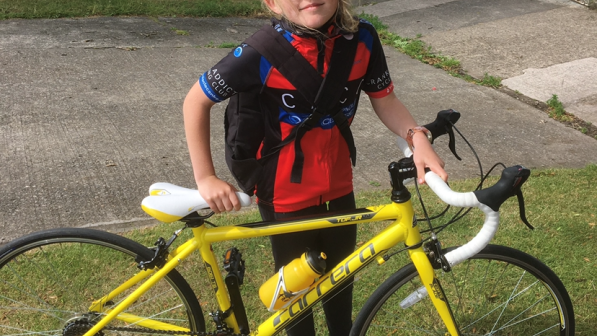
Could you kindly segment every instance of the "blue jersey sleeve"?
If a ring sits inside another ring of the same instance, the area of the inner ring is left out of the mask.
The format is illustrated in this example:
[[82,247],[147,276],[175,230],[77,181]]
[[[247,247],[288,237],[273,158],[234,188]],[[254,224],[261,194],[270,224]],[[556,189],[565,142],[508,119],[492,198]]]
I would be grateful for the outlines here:
[[260,73],[260,65],[261,55],[251,47],[243,43],[232,51],[214,66],[203,74],[199,79],[199,83],[206,96],[216,103],[226,100],[238,92],[242,92],[254,90],[256,86],[261,86]]

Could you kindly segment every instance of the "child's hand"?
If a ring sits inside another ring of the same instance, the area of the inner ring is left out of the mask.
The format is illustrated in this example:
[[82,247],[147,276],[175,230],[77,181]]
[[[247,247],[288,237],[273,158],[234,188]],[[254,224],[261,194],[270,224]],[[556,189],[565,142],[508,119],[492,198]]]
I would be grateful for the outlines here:
[[218,213],[235,210],[237,211],[241,209],[241,204],[235,192],[237,191],[235,187],[224,181],[219,179],[215,175],[211,175],[197,182],[198,189],[200,194],[205,200],[213,212]]
[[427,139],[422,133],[418,133],[420,136],[414,136],[413,143],[415,149],[413,153],[413,158],[417,171],[419,184],[425,184],[425,168],[428,168],[435,173],[447,183],[448,175],[444,169],[444,163],[435,152]]

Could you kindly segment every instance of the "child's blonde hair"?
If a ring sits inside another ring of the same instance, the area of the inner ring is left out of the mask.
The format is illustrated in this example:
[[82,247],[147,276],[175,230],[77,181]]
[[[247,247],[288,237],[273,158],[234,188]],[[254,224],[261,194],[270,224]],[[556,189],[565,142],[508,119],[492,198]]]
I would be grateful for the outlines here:
[[[338,7],[336,13],[335,23],[337,27],[347,32],[355,32],[358,30],[358,26],[359,22],[358,18],[353,15],[351,8],[350,0],[338,0]],[[267,5],[264,0],[262,0],[263,8],[276,18],[281,19],[285,14],[279,15],[271,10]],[[315,30],[307,27],[299,26],[289,21],[289,23],[293,24],[296,28],[300,30],[305,30],[312,31]],[[278,2],[280,0],[272,0],[281,8]]]

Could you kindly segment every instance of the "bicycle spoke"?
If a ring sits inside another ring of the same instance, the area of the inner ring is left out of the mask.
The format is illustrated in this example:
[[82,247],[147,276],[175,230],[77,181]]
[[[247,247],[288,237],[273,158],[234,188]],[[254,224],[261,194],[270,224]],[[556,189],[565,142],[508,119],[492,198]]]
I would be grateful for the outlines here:
[[[54,271],[59,269],[51,260],[42,246],[38,248],[40,252],[41,251],[42,255],[49,266],[50,269]],[[56,284],[60,286],[65,292],[69,292],[65,286],[63,286],[63,283],[56,278],[52,276],[52,281]],[[50,274],[54,275],[56,273],[54,272],[49,272],[42,270],[38,263],[31,259],[31,263],[32,261],[42,272],[42,274]]]
[[493,331],[500,320],[504,312],[513,298],[513,294],[517,291],[518,287],[524,276],[524,274],[527,272],[523,272],[518,282],[512,291],[510,296],[504,305],[504,306],[500,314],[493,327],[492,328],[492,333]]
[[[531,288],[539,282],[537,281],[522,290],[515,295],[514,296],[510,296],[505,302],[497,306],[478,319],[461,329],[467,329],[472,325],[478,322],[484,318],[490,315],[494,312],[502,308],[502,313],[511,301],[521,295],[527,292]],[[500,316],[494,325],[495,326],[499,320],[500,317],[501,317],[501,313]]]
[[[12,283],[8,283],[4,281],[3,282],[20,292],[30,297],[47,306],[51,307],[51,305],[44,300],[38,295],[33,293],[34,291],[31,287],[23,278],[20,274],[17,273],[11,265],[8,265],[4,267],[6,267],[18,278],[19,282],[22,286],[19,286]],[[29,291],[26,290],[29,289]]]
[[34,335],[62,335],[62,329],[54,330],[49,330],[42,332],[34,332],[19,328],[17,328],[5,325],[0,325],[0,327],[2,327],[11,330],[20,331],[24,331],[21,333],[7,334],[2,336],[15,336]]
[[[447,283],[444,287],[447,300],[454,309],[455,321],[461,335],[466,336],[514,335],[569,336],[573,335],[573,323],[568,318],[568,312],[572,312],[569,301],[559,301],[562,287],[556,287],[551,284],[559,280],[550,274],[544,277],[536,275],[549,270],[544,267],[540,269],[534,268],[535,264],[541,266],[540,262],[519,251],[499,246],[490,246],[485,254],[475,256],[467,261],[455,266],[450,273],[437,273],[442,284]],[[355,328],[360,336],[382,336],[447,335],[447,329],[429,299],[422,299],[405,309],[400,310],[400,304],[418,288],[419,276],[414,266],[409,265],[397,272],[376,290],[355,321]],[[561,316],[566,324],[561,324]]]
[[[12,299],[3,295],[0,298],[10,301],[25,307],[29,310],[39,311],[48,313],[48,315],[52,316],[58,320],[65,321],[65,319],[59,316],[54,314],[50,314],[50,312],[66,312],[56,308],[50,305],[38,296],[21,290],[20,288],[12,284],[5,281],[1,281],[5,284],[21,293],[38,301],[44,305],[54,309],[48,309],[34,308],[27,305],[23,302]],[[8,309],[23,309],[16,307],[1,307]]]
[[[514,323],[510,324],[510,322],[514,321],[517,318],[533,308],[550,295],[547,295],[543,297],[515,316],[504,324],[504,327],[498,329],[495,331],[498,331],[505,328],[505,327],[509,325],[513,325],[519,322]],[[541,315],[542,313],[535,315],[521,321],[520,322],[527,320],[535,316]],[[550,311],[554,309],[551,309],[547,311]]]
[[[0,310],[1,309],[9,310],[8,309],[14,310],[33,311],[48,313],[53,312],[65,312],[71,314],[75,314],[75,312],[62,310],[56,310],[58,309],[52,310],[42,309],[38,308],[28,307],[22,308],[18,307],[14,307],[0,306]],[[16,303],[21,303],[19,302],[18,302]],[[65,320],[63,319],[62,319],[63,321]]]
[[[452,277],[452,280],[456,294],[457,301],[457,305],[453,312],[455,316],[459,313],[461,306],[463,311],[462,313],[463,315],[465,314],[464,309],[463,300],[458,287],[458,282],[454,277],[454,275],[451,271],[450,273]],[[467,268],[465,272],[464,280],[462,285],[461,288],[462,289],[466,288],[466,285],[468,276],[470,269],[470,262],[467,262]]]
[[548,331],[557,327],[559,327],[559,324],[556,324],[552,326],[545,329],[546,330],[540,331],[540,332],[533,335],[530,336],[535,336],[543,334],[543,333]]
[[[473,292],[472,297],[475,298],[480,294],[485,287],[485,286],[487,282],[489,272],[493,261],[491,260],[487,260],[487,264],[483,273],[483,278],[482,285],[478,290],[477,292]],[[469,320],[469,322],[474,319],[474,317],[476,314],[479,307],[482,303],[480,299],[476,301],[474,306],[472,310],[471,317]],[[469,259],[467,263],[470,269],[471,262]],[[463,308],[463,315],[466,315],[464,311],[464,305]],[[468,268],[467,270],[467,275],[468,273]]]
[[556,309],[555,307],[548,310],[536,314],[524,319],[508,325],[503,325],[505,326],[501,328],[496,330],[496,332],[501,330],[515,325],[519,323],[521,323],[525,321],[530,320],[536,317],[541,316],[546,313],[547,313]]

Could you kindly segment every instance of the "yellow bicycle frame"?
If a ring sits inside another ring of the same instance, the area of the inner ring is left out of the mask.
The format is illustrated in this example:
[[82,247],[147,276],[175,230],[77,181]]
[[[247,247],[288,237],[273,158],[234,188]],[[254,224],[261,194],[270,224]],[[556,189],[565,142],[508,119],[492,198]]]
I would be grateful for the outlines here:
[[[90,307],[90,311],[103,313],[107,315],[83,336],[91,336],[96,334],[112,320],[117,319],[142,327],[158,330],[168,330],[189,331],[188,329],[149,319],[136,316],[123,312],[150,288],[193,252],[199,250],[204,262],[221,311],[226,311],[232,306],[211,244],[216,242],[250,238],[348,225],[389,220],[395,220],[388,227],[359,248],[310,286],[307,292],[297,297],[289,306],[275,313],[250,334],[252,335],[267,336],[275,334],[282,330],[305,310],[317,303],[329,292],[349,279],[353,275],[373,261],[384,263],[383,254],[397,244],[402,242],[411,247],[409,254],[433,303],[452,336],[459,335],[454,320],[431,264],[420,243],[421,237],[415,218],[412,203],[408,201],[363,209],[358,209],[349,214],[327,217],[279,222],[265,222],[254,226],[244,225],[209,228],[204,225],[192,229],[194,237],[190,239],[171,252],[165,265],[159,270],[142,271],[104,297],[94,302]],[[144,280],[146,281],[114,308],[104,309],[104,303]],[[229,327],[239,334],[239,328],[233,312],[224,320]]]

